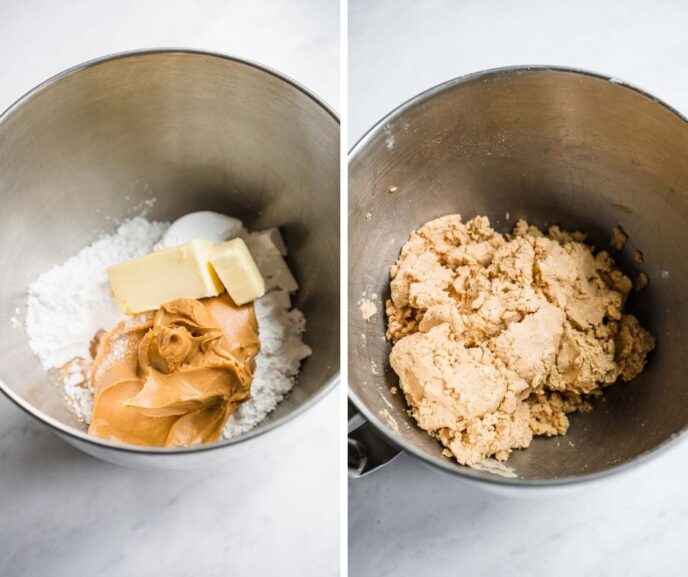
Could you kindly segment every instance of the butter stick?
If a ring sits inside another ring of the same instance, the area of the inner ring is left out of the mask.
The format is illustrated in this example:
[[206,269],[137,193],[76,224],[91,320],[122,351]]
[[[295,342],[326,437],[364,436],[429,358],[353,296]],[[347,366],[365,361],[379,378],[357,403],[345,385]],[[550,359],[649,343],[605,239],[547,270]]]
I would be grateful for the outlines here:
[[261,297],[265,292],[265,285],[264,280],[245,242],[241,238],[236,238],[213,248],[210,253],[210,261],[212,266],[224,285],[233,301],[238,305],[242,305]]
[[213,243],[208,240],[195,239],[184,244],[166,249],[123,263],[109,267],[107,273],[112,291],[119,309],[128,314],[133,314],[158,309],[162,304],[178,298],[190,298],[197,299],[216,296],[223,292],[223,286],[209,263],[209,256]]

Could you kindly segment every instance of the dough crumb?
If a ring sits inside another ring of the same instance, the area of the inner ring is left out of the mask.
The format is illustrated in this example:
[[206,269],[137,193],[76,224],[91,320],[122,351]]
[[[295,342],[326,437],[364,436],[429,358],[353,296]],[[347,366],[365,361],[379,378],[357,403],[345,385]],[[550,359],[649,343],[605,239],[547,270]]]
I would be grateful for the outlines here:
[[373,316],[377,313],[377,305],[370,299],[366,298],[362,298],[359,302],[359,307],[363,320],[367,321]]
[[628,236],[621,227],[622,226],[618,225],[612,230],[611,245],[615,250],[622,250],[629,237]]
[[648,286],[649,280],[648,275],[644,272],[640,272],[637,276],[634,286],[635,291],[638,292],[642,290]]
[[388,192],[391,193],[397,192],[398,188],[397,186],[391,186],[390,188],[389,186]]
[[633,253],[634,260],[638,263],[643,263],[644,261],[644,257],[643,253],[639,250],[635,250]]
[[569,413],[592,411],[591,398],[602,394],[603,388],[618,380],[633,380],[644,368],[648,353],[655,347],[655,340],[633,315],[623,313],[625,302],[634,285],[617,267],[608,252],[595,253],[581,232],[566,232],[553,225],[546,234],[520,219],[507,237],[493,230],[487,217],[478,216],[464,223],[459,215],[450,215],[428,222],[410,236],[390,270],[391,297],[386,303],[387,337],[393,344],[389,362],[399,377],[400,387],[419,426],[445,445],[444,453],[462,464],[475,465],[489,458],[505,461],[513,449],[529,447],[534,435],[561,436],[569,429]]

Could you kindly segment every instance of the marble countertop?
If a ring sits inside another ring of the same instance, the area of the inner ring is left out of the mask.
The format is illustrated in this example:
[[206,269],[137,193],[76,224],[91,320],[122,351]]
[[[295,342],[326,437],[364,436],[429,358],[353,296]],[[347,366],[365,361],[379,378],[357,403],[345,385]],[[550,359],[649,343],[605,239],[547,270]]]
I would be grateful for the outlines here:
[[[377,576],[462,575],[474,577],[499,575],[616,576],[684,575],[688,564],[688,502],[685,489],[688,478],[688,443],[684,443],[642,467],[606,481],[580,487],[575,491],[525,499],[490,494],[428,469],[406,454],[366,478],[349,482],[349,571],[355,577]],[[651,92],[688,115],[688,38],[684,32],[688,6],[680,1],[605,3],[588,0],[573,2],[523,0],[519,2],[387,1],[349,0],[349,125],[350,145],[384,115],[410,97],[445,80],[480,69],[519,64],[555,64],[589,69],[621,78]]]
[[[96,575],[100,577],[157,574],[169,576],[285,575],[336,576],[339,565],[339,477],[337,393],[330,394],[282,433],[270,434],[260,450],[215,469],[180,472],[129,470],[98,461],[69,446],[2,397],[0,401],[0,576],[14,577]],[[337,109],[339,96],[338,41],[339,9],[336,1],[302,0],[231,3],[215,0],[200,2],[173,2],[166,0],[99,2],[72,0],[68,2],[0,0],[0,110],[5,108],[36,84],[70,66],[95,57],[130,49],[167,46],[197,48],[238,55],[266,64],[300,81]]]

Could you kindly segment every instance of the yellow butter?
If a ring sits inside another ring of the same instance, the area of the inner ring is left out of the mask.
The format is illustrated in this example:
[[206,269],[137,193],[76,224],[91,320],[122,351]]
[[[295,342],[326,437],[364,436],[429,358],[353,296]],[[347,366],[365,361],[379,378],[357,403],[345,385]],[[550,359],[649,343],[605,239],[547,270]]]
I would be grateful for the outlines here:
[[223,292],[223,286],[209,263],[209,256],[213,243],[208,240],[195,239],[184,244],[166,249],[123,263],[109,267],[107,272],[112,292],[118,306],[123,312],[131,314],[157,309],[163,304],[177,298],[191,298],[196,299],[216,296]]
[[213,248],[210,253],[210,261],[215,271],[226,288],[228,293],[237,305],[242,305],[261,297],[265,292],[265,283],[248,248],[242,239],[236,238]]

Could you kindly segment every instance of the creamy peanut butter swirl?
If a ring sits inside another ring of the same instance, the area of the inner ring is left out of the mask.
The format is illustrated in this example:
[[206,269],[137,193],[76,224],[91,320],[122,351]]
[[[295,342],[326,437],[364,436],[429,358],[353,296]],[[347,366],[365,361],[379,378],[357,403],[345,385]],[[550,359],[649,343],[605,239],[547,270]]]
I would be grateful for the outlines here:
[[179,299],[166,303],[154,314],[139,315],[120,323],[100,338],[91,372],[91,385],[94,392],[94,411],[89,433],[104,438],[133,444],[155,446],[185,446],[211,442],[218,439],[228,418],[241,403],[249,398],[256,356],[259,350],[258,328],[253,305],[236,306],[227,295],[201,300]]

